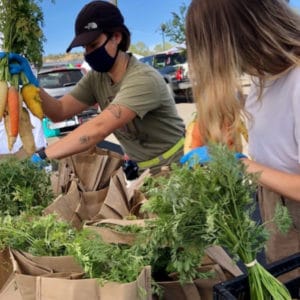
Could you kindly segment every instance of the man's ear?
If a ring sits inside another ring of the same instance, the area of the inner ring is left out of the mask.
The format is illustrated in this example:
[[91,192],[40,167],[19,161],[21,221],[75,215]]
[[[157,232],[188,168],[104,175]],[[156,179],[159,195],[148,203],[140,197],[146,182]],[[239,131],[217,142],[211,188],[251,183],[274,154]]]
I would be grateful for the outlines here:
[[122,34],[119,32],[115,32],[113,35],[112,40],[118,44],[120,44],[120,43],[122,39]]

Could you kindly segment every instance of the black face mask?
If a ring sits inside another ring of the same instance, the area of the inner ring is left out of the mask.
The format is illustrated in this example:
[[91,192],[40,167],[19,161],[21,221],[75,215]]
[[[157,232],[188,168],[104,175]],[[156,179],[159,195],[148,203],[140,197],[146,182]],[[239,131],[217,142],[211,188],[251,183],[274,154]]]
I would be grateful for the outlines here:
[[118,53],[118,49],[115,56],[111,57],[107,52],[105,48],[105,46],[109,40],[111,38],[109,37],[108,37],[104,44],[90,53],[85,55],[85,59],[92,69],[98,72],[104,73],[109,71],[113,66],[115,62]]

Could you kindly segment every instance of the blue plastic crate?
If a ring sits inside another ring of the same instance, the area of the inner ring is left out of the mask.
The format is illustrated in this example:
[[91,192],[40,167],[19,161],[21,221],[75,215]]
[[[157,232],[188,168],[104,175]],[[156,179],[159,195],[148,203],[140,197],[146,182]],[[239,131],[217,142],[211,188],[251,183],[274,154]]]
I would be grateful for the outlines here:
[[42,124],[43,128],[44,134],[46,138],[59,136],[60,134],[60,130],[58,129],[51,129],[49,128],[49,124],[50,120],[47,118],[43,118]]

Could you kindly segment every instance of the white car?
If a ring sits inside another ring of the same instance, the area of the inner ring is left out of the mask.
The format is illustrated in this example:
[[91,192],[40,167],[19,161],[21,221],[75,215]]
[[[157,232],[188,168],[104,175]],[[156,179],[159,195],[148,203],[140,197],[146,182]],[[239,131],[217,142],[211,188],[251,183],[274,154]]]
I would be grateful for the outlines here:
[[[50,69],[46,68],[38,73],[38,79],[41,87],[50,95],[58,99],[64,95],[70,92],[80,79],[85,75],[85,71],[78,67],[59,67]],[[65,120],[61,122],[53,122],[47,118],[45,118],[44,123],[46,128],[44,128],[45,134],[47,136],[52,135],[58,135],[65,132],[69,131],[75,128],[79,125],[86,121],[90,118],[97,114],[97,107],[91,107],[91,108],[75,116],[70,119]]]

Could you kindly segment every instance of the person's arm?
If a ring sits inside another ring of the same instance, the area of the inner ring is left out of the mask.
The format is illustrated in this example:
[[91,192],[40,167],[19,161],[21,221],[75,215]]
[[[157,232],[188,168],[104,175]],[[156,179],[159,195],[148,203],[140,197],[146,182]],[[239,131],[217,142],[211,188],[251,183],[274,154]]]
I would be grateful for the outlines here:
[[136,113],[124,106],[116,104],[111,104],[102,112],[99,115],[84,123],[63,138],[52,144],[46,148],[45,153],[49,159],[58,159],[84,151],[85,151],[94,146],[99,142],[103,141],[106,137],[117,129],[123,126],[136,117]]
[[42,107],[44,112],[46,116],[54,122],[57,122],[65,120],[83,111],[89,107],[87,104],[82,103],[68,93],[59,99],[57,99],[49,95],[44,89],[40,88],[40,94],[42,101]]
[[243,158],[242,160],[247,167],[247,171],[250,173],[260,173],[259,182],[261,185],[288,198],[298,201],[300,201],[300,175],[283,172],[263,165],[251,160]]

